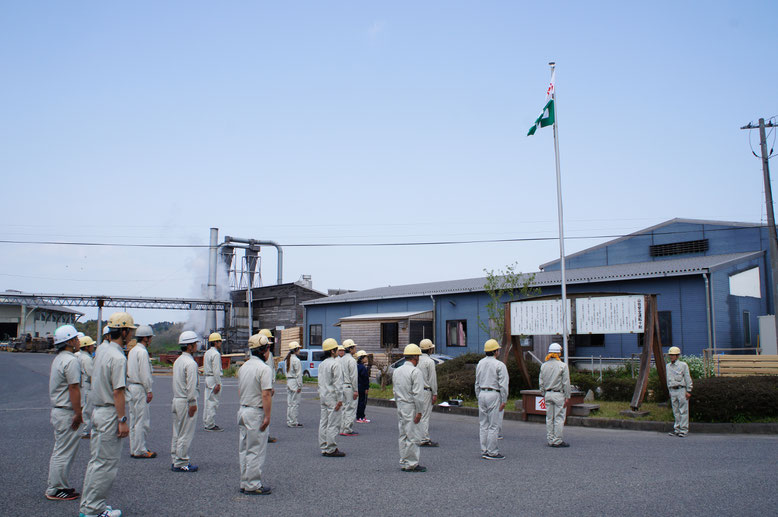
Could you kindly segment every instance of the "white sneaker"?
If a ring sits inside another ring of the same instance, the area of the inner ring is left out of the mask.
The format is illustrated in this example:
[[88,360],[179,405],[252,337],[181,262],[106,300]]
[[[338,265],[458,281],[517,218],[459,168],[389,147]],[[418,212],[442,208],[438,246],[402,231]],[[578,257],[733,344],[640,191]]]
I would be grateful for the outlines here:
[[105,507],[107,508],[97,517],[121,517],[122,513],[120,509],[114,509],[110,506]]

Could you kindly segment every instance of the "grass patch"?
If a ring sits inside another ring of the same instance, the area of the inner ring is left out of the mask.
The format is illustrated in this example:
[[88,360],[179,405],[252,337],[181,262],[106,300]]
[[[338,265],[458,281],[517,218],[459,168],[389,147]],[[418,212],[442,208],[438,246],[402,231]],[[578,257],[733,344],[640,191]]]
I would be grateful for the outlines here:
[[659,407],[657,403],[645,402],[641,405],[640,409],[644,411],[650,411],[648,416],[636,418],[627,418],[620,414],[621,411],[630,409],[630,403],[628,402],[595,400],[594,404],[599,404],[601,409],[591,414],[592,417],[623,420],[622,419],[649,421],[674,422],[674,420],[671,407]]
[[225,369],[223,369],[223,377],[234,377],[237,375],[238,367],[233,365]]

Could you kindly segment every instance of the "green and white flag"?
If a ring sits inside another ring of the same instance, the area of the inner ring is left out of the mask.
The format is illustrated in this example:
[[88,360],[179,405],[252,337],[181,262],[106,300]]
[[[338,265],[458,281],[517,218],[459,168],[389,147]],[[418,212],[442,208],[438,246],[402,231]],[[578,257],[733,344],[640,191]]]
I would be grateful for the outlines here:
[[549,126],[553,124],[555,120],[554,94],[555,82],[555,69],[552,73],[551,81],[547,90],[546,99],[546,103],[541,113],[533,125],[529,130],[527,136],[535,135],[536,129]]

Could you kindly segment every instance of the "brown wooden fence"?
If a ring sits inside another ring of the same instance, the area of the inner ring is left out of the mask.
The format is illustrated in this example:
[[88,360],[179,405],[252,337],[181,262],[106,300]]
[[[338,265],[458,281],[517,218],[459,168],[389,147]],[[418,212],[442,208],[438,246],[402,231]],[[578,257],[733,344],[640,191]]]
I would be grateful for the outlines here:
[[712,358],[714,362],[713,367],[714,374],[718,376],[735,376],[758,375],[778,375],[778,355],[717,355]]

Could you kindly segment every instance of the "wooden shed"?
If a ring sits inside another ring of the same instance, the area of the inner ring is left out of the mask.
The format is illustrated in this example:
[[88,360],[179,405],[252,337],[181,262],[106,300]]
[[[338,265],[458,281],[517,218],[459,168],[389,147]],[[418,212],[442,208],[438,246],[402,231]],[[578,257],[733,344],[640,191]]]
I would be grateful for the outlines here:
[[358,348],[376,356],[376,361],[380,362],[385,355],[386,348],[391,345],[392,353],[401,354],[404,346],[410,343],[418,343],[425,338],[432,339],[433,319],[433,311],[412,311],[410,312],[374,313],[348,316],[342,318],[334,325],[340,327],[342,340],[351,339],[356,343]]

